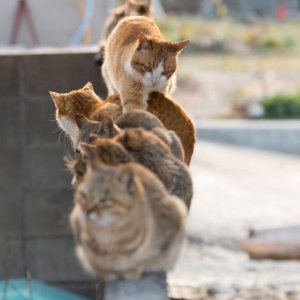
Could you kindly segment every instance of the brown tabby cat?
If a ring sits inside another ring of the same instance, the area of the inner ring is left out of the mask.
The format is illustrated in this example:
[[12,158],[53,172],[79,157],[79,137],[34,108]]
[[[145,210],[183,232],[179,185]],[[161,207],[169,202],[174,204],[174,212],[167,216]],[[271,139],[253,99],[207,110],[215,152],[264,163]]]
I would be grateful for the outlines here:
[[110,97],[105,101],[96,95],[94,91],[93,86],[89,81],[83,88],[66,93],[63,94],[54,92],[49,92],[55,104],[56,108],[56,119],[59,126],[63,131],[69,135],[74,145],[78,137],[78,129],[75,122],[75,118],[79,113],[91,119],[95,119],[100,120],[105,116],[109,115],[115,118],[121,114],[119,100],[117,96]]
[[183,200],[189,208],[193,192],[191,176],[187,167],[183,162],[173,156],[169,147],[154,134],[152,132],[146,131],[140,128],[133,128],[131,129],[126,129],[122,131],[112,139],[99,138],[95,137],[95,140],[90,144],[81,145],[84,154],[88,148],[89,150],[95,152],[98,158],[103,162],[110,165],[115,165],[125,163],[129,161],[137,162],[148,168],[150,170],[164,183],[167,189],[171,194],[176,196]]
[[[91,101],[91,91],[86,91],[82,94],[82,89],[75,91],[64,94],[50,92],[56,106],[56,119],[60,127],[67,135],[72,136],[76,148],[76,141],[78,137],[78,128],[75,122],[75,116],[79,114],[83,115],[88,118],[97,121],[102,120],[104,115],[109,115],[115,119],[121,115],[122,111],[120,103],[120,99],[118,95],[111,96],[106,99],[104,103],[108,105],[104,105],[100,98],[95,101]],[[168,98],[162,94],[154,92],[150,94],[148,102],[148,111],[154,115],[163,123],[164,127],[175,132],[180,139],[184,150],[186,164],[190,164],[196,140],[196,132],[194,124],[188,115],[180,105],[175,101]],[[92,88],[91,82],[84,87],[84,89]],[[91,102],[95,104],[91,107]],[[94,112],[90,110],[94,108]]]
[[143,271],[167,271],[172,268],[178,256],[184,235],[184,229],[187,212],[181,200],[169,194],[158,178],[145,168],[135,163],[129,163],[115,167],[102,165],[91,155],[87,162],[87,173],[75,192],[75,206],[70,217],[71,226],[76,240],[78,257],[86,270],[105,279],[126,278],[138,278]]
[[[103,36],[106,40],[110,34],[119,22],[119,21],[128,16],[142,16],[151,17],[151,0],[141,1],[126,0],[124,4],[116,8],[105,22],[104,27]],[[102,40],[99,45],[99,51],[95,57],[97,65],[101,66],[104,60],[105,48],[105,40]]]
[[102,69],[102,73],[108,87],[109,95],[119,93],[125,113],[134,109],[146,109],[148,97],[150,92],[155,91],[165,94],[170,93],[174,87],[175,81],[175,74],[178,54],[189,44],[188,40],[175,43],[165,41],[158,27],[151,19],[144,17],[128,17],[120,21],[113,32],[109,35],[106,45],[106,53]]
[[89,143],[91,134],[95,134],[101,137],[113,137],[123,129],[128,128],[142,128],[146,130],[150,131],[156,135],[169,146],[170,149],[174,156],[184,161],[184,153],[180,139],[177,136],[173,131],[167,130],[159,120],[153,115],[145,111],[139,110],[134,110],[124,114],[117,118],[114,125],[113,120],[109,117],[103,118],[102,122],[93,121],[89,120],[83,116],[78,115],[75,120],[77,125],[79,129],[79,133],[78,144],[81,140],[81,142]]

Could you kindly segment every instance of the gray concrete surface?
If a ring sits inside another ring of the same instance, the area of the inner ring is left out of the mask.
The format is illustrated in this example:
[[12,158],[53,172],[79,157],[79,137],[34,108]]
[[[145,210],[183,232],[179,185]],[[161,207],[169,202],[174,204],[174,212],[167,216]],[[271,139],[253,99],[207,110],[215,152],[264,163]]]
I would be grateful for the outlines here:
[[[166,275],[162,273],[148,273],[150,274],[145,274],[138,280],[122,280],[107,282],[105,289],[105,300],[161,300],[168,300],[167,286],[166,279]],[[101,298],[96,300],[102,300]]]
[[[188,240],[175,269],[168,278],[170,285],[193,286],[204,291],[213,291],[222,298],[203,298],[208,299],[297,299],[299,298],[287,298],[287,294],[298,292],[300,297],[300,261],[251,261],[246,253],[239,248],[239,242],[247,237],[249,228],[261,229],[293,225],[299,225],[300,207],[300,159],[295,157],[254,150],[233,147],[228,145],[200,141],[197,146],[191,167],[193,176],[195,193],[188,221],[187,232]],[[239,289],[252,291],[264,289],[273,286],[277,295],[284,294],[281,298],[254,298],[233,297]]]

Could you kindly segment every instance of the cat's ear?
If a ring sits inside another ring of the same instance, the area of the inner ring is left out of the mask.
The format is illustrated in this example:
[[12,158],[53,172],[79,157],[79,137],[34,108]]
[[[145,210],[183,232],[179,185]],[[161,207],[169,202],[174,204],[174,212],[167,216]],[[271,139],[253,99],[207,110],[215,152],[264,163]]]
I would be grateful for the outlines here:
[[75,118],[75,122],[78,128],[80,129],[85,125],[89,123],[89,120],[85,117],[82,115],[76,115]]
[[183,40],[183,41],[172,43],[171,44],[171,49],[176,52],[180,52],[181,51],[190,44],[190,41],[188,40]]
[[89,137],[89,143],[91,143],[91,144],[98,140],[99,138],[99,136],[97,134],[93,133],[91,133]]
[[92,147],[88,144],[80,142],[80,149],[82,150],[84,158],[89,166],[94,170],[98,169],[101,164],[101,163],[98,157],[98,153],[96,148]]
[[92,83],[91,82],[87,82],[83,88],[84,89],[86,89],[94,91],[94,88]]
[[124,186],[129,193],[134,197],[131,198],[136,199],[137,196],[140,197],[144,194],[144,189],[140,178],[135,175],[134,175],[132,171],[129,171],[122,173],[119,178],[120,181]]
[[150,45],[150,41],[149,40],[145,34],[141,32],[139,35],[138,44],[138,49],[137,47],[138,52],[140,50],[145,50],[149,49]]
[[101,122],[101,127],[100,134],[103,136],[110,137],[114,137],[116,134],[116,129],[112,118],[108,116],[105,116]]
[[50,91],[49,92],[49,93],[51,97],[54,102],[55,105],[57,109],[60,109],[62,106],[63,97],[62,94]]

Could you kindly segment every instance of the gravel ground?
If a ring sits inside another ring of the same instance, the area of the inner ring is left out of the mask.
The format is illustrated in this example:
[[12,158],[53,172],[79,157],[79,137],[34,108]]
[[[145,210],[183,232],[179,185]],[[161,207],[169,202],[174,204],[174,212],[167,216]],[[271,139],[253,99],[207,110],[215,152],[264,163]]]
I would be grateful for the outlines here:
[[300,299],[300,261],[254,261],[249,259],[247,254],[240,249],[239,242],[247,237],[249,228],[260,229],[294,225],[299,225],[300,207],[299,203],[300,197],[300,159],[294,157],[203,142],[199,142],[196,149],[191,168],[193,176],[195,194],[188,221],[187,231],[188,238],[176,268],[170,275],[171,293],[174,299],[260,299],[264,300],[273,299]]

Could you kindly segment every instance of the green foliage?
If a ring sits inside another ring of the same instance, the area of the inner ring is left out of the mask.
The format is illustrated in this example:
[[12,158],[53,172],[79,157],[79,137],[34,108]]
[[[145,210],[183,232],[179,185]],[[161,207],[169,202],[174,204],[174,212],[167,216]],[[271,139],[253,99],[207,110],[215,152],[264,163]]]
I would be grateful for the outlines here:
[[254,23],[238,23],[228,18],[221,21],[204,21],[198,18],[188,17],[169,16],[161,20],[157,21],[166,38],[171,40],[190,39],[191,43],[190,50],[195,52],[202,51],[218,52],[255,51],[269,51],[300,50],[300,37],[299,22],[292,22],[282,23],[267,21],[258,21]]
[[265,116],[263,117],[270,119],[300,119],[300,95],[289,95],[279,94],[272,97],[264,99],[261,104],[263,105],[265,112]]

